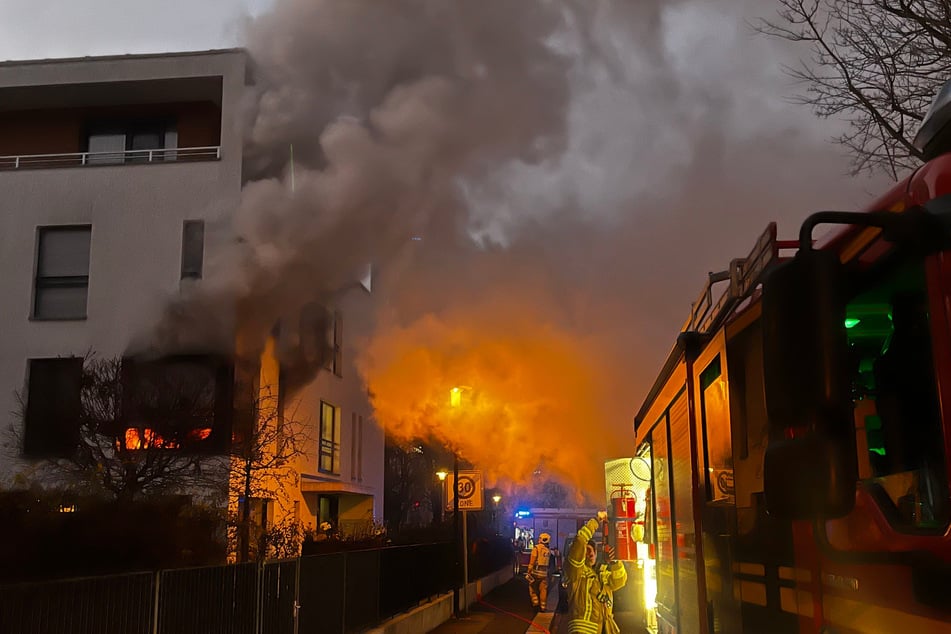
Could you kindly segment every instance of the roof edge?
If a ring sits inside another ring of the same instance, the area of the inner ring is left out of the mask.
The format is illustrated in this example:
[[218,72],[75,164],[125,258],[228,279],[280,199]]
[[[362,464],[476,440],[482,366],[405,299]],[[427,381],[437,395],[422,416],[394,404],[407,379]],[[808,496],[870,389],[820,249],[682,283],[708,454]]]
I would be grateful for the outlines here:
[[75,62],[115,61],[126,60],[185,57],[208,55],[217,55],[231,53],[248,53],[247,49],[242,47],[235,47],[231,48],[211,49],[204,50],[118,54],[95,56],[88,56],[57,58],[49,58],[14,60],[0,60],[0,67],[69,63]]

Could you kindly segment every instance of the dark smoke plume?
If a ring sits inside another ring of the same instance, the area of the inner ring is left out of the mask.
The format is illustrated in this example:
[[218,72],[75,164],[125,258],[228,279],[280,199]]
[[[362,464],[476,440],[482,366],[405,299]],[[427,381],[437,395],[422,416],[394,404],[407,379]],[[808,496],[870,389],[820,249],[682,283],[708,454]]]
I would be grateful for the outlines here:
[[[779,219],[786,236],[812,208],[853,208],[864,200],[864,184],[844,179],[845,163],[825,141],[835,126],[789,106],[781,70],[790,53],[754,36],[745,25],[762,7],[751,0],[481,0],[472,3],[431,0],[278,0],[273,11],[250,23],[247,36],[257,79],[246,117],[246,186],[233,228],[241,243],[216,255],[200,293],[180,311],[206,324],[237,306],[252,350],[259,348],[276,319],[315,301],[329,302],[374,263],[376,312],[359,360],[381,423],[398,435],[436,435],[501,480],[523,481],[538,467],[597,492],[602,460],[634,452],[630,423],[706,274],[743,255],[769,220]],[[448,410],[447,389],[455,384],[469,386],[466,412]]]

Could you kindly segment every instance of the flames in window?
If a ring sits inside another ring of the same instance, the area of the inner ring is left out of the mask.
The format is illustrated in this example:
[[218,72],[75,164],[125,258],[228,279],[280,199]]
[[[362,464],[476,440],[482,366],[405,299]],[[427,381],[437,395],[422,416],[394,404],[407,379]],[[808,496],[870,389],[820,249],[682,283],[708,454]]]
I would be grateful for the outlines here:
[[[124,438],[124,443],[117,441],[121,449],[130,450],[136,450],[152,448],[167,449],[176,449],[180,448],[179,442],[173,439],[166,439],[150,428],[126,428]],[[188,431],[185,438],[189,441],[196,442],[207,439],[213,431],[209,428],[199,428]]]

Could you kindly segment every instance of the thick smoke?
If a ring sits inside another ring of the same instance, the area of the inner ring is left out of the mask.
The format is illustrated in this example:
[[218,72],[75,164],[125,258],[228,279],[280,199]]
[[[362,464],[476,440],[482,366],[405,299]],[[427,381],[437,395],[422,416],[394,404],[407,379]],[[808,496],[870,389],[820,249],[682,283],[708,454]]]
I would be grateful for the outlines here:
[[[361,347],[360,367],[372,392],[378,421],[398,436],[434,435],[501,480],[523,482],[537,467],[597,494],[602,461],[634,452],[631,422],[708,271],[725,268],[730,259],[744,255],[769,220],[779,220],[786,236],[812,208],[855,207],[865,199],[861,186],[844,178],[845,163],[825,141],[833,130],[782,99],[792,91],[780,72],[789,52],[753,35],[746,24],[760,5],[749,0],[541,0],[457,2],[434,0],[279,0],[272,12],[250,23],[248,34],[257,83],[247,120],[247,183],[235,225],[242,244],[217,256],[201,298],[189,306],[237,305],[260,345],[277,316],[292,313],[309,301],[324,301],[359,278],[367,261],[376,265],[377,324]],[[466,384],[469,406],[448,410],[448,388]]]

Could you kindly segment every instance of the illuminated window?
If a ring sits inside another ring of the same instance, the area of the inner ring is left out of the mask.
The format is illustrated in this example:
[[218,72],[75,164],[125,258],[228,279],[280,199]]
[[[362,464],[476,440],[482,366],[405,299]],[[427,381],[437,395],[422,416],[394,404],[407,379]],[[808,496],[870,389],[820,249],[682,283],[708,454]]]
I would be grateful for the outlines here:
[[318,466],[319,472],[339,475],[340,469],[340,437],[339,410],[329,403],[321,401],[320,420],[319,453]]

